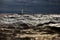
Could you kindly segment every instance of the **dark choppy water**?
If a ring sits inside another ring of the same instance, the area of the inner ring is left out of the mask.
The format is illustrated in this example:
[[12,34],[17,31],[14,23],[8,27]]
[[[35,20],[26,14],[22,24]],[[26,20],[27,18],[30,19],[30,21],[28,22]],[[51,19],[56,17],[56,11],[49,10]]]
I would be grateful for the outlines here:
[[2,12],[7,13],[7,12],[12,13],[17,13],[21,12],[22,7],[24,10],[24,12],[29,13],[60,13],[60,0],[0,0],[0,13],[4,13]]

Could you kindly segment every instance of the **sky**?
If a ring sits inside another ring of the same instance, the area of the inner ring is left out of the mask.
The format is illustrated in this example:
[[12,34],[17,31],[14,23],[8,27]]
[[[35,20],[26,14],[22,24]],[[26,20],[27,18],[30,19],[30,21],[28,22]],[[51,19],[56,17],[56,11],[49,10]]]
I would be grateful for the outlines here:
[[24,11],[24,13],[60,13],[60,0],[0,0],[0,13],[17,13],[21,12],[22,8]]

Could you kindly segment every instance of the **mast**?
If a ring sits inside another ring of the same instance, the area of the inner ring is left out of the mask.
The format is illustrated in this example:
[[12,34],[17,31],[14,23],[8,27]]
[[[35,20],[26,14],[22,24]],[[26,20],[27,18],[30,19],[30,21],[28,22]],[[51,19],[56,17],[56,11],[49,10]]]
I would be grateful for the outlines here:
[[23,8],[22,8],[21,12],[23,15],[24,11]]

